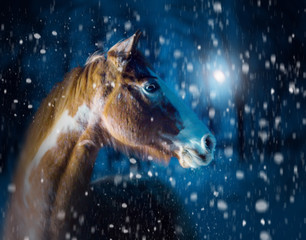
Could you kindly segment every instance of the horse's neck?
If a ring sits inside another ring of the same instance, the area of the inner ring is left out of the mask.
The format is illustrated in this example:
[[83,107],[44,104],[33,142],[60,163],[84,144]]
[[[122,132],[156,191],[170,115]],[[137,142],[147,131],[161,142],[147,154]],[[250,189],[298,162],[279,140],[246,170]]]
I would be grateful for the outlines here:
[[41,239],[47,228],[51,225],[51,233],[56,235],[63,224],[67,220],[65,217],[79,195],[84,193],[86,187],[89,183],[96,155],[103,141],[100,137],[103,135],[94,118],[92,110],[85,105],[81,105],[74,116],[69,116],[68,111],[64,111],[59,119],[54,125],[48,135],[40,145],[33,159],[27,159],[25,155],[23,158],[15,179],[16,188],[16,192],[12,199],[10,213],[12,217],[11,225],[15,224],[20,227],[20,236],[18,234],[13,237],[23,238],[27,236],[34,239]]
[[[51,229],[52,235],[57,239],[61,239],[60,235],[65,231],[65,223],[69,224],[69,220],[71,211],[78,203],[78,201],[81,197],[86,195],[85,191],[90,181],[91,176],[96,156],[101,145],[101,139],[98,137],[102,134],[97,134],[96,129],[89,127],[81,134],[72,150],[69,152],[69,159],[65,168],[61,175],[61,177],[57,187],[56,195],[53,202],[52,208],[53,208],[50,219]],[[58,218],[63,213],[64,218]]]

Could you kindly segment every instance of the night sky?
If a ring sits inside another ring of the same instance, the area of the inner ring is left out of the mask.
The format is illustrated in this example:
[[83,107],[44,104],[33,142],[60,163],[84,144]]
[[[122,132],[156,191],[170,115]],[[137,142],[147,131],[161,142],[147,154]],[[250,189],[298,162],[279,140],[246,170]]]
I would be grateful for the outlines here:
[[[306,166],[305,162],[306,140],[306,51],[305,47],[306,31],[306,2],[302,0],[291,1],[259,0],[208,1],[204,0],[174,1],[105,1],[101,0],[75,1],[15,1],[2,5],[0,12],[0,155],[0,224],[2,228],[9,196],[14,193],[11,182],[26,131],[40,103],[56,83],[62,81],[64,75],[72,69],[85,64],[87,58],[97,50],[105,52],[118,41],[130,36],[138,29],[144,33],[138,46],[160,76],[167,84],[197,115],[211,129],[217,140],[215,159],[209,166],[198,169],[183,169],[174,157],[168,165],[145,159],[135,159],[107,148],[99,152],[92,180],[120,176],[129,176],[130,191],[126,194],[120,190],[106,189],[116,203],[122,198],[136,204],[143,199],[134,196],[139,190],[138,185],[146,189],[157,187],[164,191],[151,191],[152,195],[166,197],[160,192],[169,192],[174,204],[178,205],[173,229],[180,233],[180,226],[191,229],[189,235],[176,237],[180,239],[306,239]],[[160,209],[167,215],[167,209],[161,208],[162,200],[152,211]],[[170,234],[169,239],[176,238]]]

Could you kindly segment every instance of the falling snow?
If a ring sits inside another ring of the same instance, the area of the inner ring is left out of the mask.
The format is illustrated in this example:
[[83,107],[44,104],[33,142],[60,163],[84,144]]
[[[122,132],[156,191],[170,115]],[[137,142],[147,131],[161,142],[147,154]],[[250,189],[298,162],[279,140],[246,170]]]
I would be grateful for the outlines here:
[[[97,202],[83,205],[81,211],[90,208],[89,216],[71,208],[71,213],[60,210],[53,215],[60,221],[74,219],[74,227],[62,237],[68,239],[80,239],[75,234],[85,228],[97,240],[103,232],[108,238],[155,239],[243,239],[271,240],[276,239],[306,239],[306,182],[305,143],[306,127],[305,9],[298,2],[278,1],[180,1],[176,3],[167,1],[90,1],[73,6],[66,3],[50,4],[43,1],[39,6],[27,1],[22,4],[4,3],[1,12],[0,32],[1,46],[0,94],[1,98],[0,137],[0,234],[7,216],[7,200],[17,194],[19,190],[15,184],[13,174],[27,128],[40,104],[56,83],[62,80],[64,75],[74,67],[83,66],[89,55],[97,51],[104,53],[117,42],[131,35],[139,28],[143,33],[138,47],[164,81],[212,132],[218,141],[212,164],[198,169],[183,169],[174,157],[167,162],[150,156],[126,155],[110,148],[101,148],[93,171],[91,188],[79,193],[86,199],[101,199]],[[93,221],[103,215],[103,230]],[[153,125],[159,120],[158,116],[148,116],[148,122]],[[42,176],[37,179],[37,185],[46,184],[47,178]],[[47,106],[53,110],[56,99]],[[29,235],[24,235],[23,240],[31,239]],[[113,81],[108,87],[117,87]]]
[[220,211],[224,211],[227,210],[228,207],[226,202],[223,200],[218,200],[217,205],[217,206]]
[[284,157],[283,157],[282,153],[277,152],[277,153],[274,154],[274,162],[279,165],[280,164],[284,161]]
[[266,203],[268,202],[262,199],[261,199],[257,201],[255,207],[257,212],[259,213],[263,213],[267,211],[269,207],[268,203]]

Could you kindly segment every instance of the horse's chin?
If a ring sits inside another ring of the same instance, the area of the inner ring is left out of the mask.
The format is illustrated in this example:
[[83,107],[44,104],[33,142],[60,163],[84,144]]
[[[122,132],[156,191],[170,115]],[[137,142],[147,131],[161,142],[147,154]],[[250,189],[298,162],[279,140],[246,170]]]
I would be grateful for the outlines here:
[[179,162],[182,167],[185,168],[199,168],[199,167],[208,165],[213,159],[213,154],[209,153],[208,153],[204,155],[198,154],[195,150],[187,148],[180,148],[177,153]]

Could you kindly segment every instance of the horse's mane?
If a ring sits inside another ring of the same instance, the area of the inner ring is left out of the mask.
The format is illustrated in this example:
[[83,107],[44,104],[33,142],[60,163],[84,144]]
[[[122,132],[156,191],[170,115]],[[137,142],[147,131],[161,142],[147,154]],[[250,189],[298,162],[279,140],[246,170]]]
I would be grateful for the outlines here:
[[[74,116],[79,106],[83,104],[83,103],[90,104],[90,99],[94,93],[93,85],[99,86],[102,80],[102,73],[113,75],[114,69],[112,69],[112,65],[107,64],[106,58],[104,57],[104,53],[96,52],[88,58],[84,67],[76,67],[66,74],[63,81],[57,84],[42,102],[38,110],[35,115],[27,133],[26,139],[21,158],[25,157],[26,161],[31,161],[43,141],[49,134],[57,120],[60,118],[64,110],[68,110],[70,115]],[[142,54],[137,50],[133,55],[133,61],[130,62],[127,71],[131,71],[135,68],[136,70],[136,62],[141,62],[145,65],[151,67]],[[96,75],[101,77],[91,77]],[[114,79],[114,76],[109,77]]]
[[[76,67],[66,74],[63,81],[56,84],[52,90],[42,102],[34,117],[26,136],[26,140],[23,153],[21,157],[25,154],[30,161],[34,156],[42,142],[49,133],[56,122],[65,110],[67,109],[72,117],[76,112],[79,106],[85,102],[85,103],[89,104],[89,98],[93,89],[93,84],[99,79],[95,78],[89,78],[89,75],[99,70],[105,70],[105,59],[102,55],[92,54],[93,59],[89,58],[84,67]],[[99,69],[97,68],[97,64],[99,64]]]

